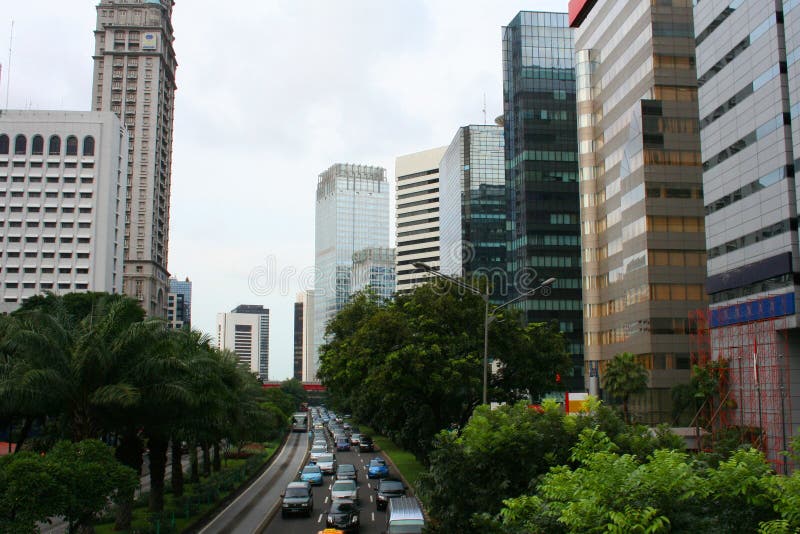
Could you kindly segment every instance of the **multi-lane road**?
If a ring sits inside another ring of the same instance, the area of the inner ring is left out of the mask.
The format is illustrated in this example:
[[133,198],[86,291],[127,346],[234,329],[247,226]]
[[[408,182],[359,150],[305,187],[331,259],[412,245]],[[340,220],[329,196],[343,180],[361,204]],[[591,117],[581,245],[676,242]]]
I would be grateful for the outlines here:
[[[282,518],[280,513],[281,495],[289,482],[296,479],[298,472],[307,460],[308,439],[305,433],[293,433],[268,469],[214,518],[197,532],[204,534],[226,533],[243,534],[316,534],[326,527],[326,516],[331,503],[330,490],[334,476],[325,475],[322,486],[313,486],[314,506],[311,517],[296,517]],[[354,464],[358,470],[361,534],[378,534],[385,530],[386,512],[377,510],[375,501],[377,480],[368,480],[366,467],[370,459],[377,456],[385,458],[381,452],[360,452],[356,450],[335,453],[337,462]],[[393,477],[397,473],[389,472]]]
[[[355,450],[350,452],[344,451],[336,453],[336,459],[338,464],[347,463],[355,465],[358,472],[358,494],[361,508],[360,517],[361,527],[359,532],[363,534],[377,534],[385,530],[386,512],[377,510],[375,502],[377,479],[368,479],[366,467],[370,459],[377,456],[384,457],[381,452],[367,452],[361,453]],[[278,513],[263,532],[267,534],[315,534],[326,527],[326,516],[331,503],[330,490],[334,477],[328,474],[324,479],[322,486],[314,486],[314,509],[311,517],[292,517],[284,519]],[[397,475],[391,471],[389,475]]]

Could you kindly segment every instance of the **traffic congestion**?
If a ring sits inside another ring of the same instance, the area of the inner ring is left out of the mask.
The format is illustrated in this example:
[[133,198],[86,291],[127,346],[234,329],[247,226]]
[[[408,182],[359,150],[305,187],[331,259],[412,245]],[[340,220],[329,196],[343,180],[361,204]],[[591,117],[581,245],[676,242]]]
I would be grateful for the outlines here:
[[308,453],[306,463],[299,468],[295,480],[289,483],[282,494],[280,509],[264,532],[277,534],[290,533],[304,534],[313,533],[335,534],[360,532],[364,534],[388,532],[421,533],[425,522],[416,498],[407,496],[408,488],[390,466],[386,458],[376,447],[371,437],[352,424],[349,417],[331,412],[324,407],[311,407],[308,412]]

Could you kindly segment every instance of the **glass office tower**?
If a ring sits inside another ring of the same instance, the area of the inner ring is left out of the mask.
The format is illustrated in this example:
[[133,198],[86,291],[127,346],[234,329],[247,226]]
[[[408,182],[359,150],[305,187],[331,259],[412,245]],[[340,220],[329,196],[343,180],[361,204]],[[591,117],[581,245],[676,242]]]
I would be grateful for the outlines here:
[[692,11],[689,1],[661,2],[634,0],[600,3],[578,0],[570,3],[570,22],[575,29],[582,236],[585,345],[590,392],[597,395],[606,363],[620,352],[631,352],[649,369],[649,389],[632,401],[631,411],[640,422],[653,423],[671,420],[671,387],[689,380],[690,354],[689,313],[704,306],[705,246],[702,175],[700,152]]
[[572,391],[584,389],[583,372],[583,333],[581,303],[581,279],[575,70],[572,37],[566,13],[520,12],[503,31],[505,174],[507,193],[507,261],[509,298],[534,287],[540,281],[552,276],[557,278],[550,296],[536,295],[522,301],[521,306],[529,322],[557,320],[568,341],[574,364],[574,372],[565,385]]
[[441,272],[459,277],[487,277],[492,285],[496,302],[501,303],[507,300],[505,275],[506,251],[506,212],[503,127],[495,125],[471,125],[459,128],[443,157],[439,167]]
[[390,229],[389,188],[385,168],[352,164],[335,164],[319,176],[316,196],[315,239],[316,259],[314,301],[314,355],[318,358],[319,348],[324,342],[324,333],[328,322],[345,304],[353,293],[352,277],[354,253],[369,248],[390,248]]

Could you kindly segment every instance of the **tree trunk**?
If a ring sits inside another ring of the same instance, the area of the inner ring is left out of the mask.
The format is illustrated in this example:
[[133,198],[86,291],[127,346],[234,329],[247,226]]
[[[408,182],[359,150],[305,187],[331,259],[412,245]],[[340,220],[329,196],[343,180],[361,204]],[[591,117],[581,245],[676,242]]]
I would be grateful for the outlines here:
[[[26,440],[29,434],[32,427],[33,419],[26,417],[24,420],[23,426],[19,434],[19,438],[16,444],[15,454],[21,451],[22,447]],[[9,443],[13,439],[9,433]]]
[[[143,461],[142,457],[143,449],[141,441],[135,433],[127,433],[121,437],[119,445],[116,449],[115,456],[121,463],[133,469],[137,476],[137,480],[141,477],[142,465]],[[118,531],[125,530],[130,530],[131,526],[133,505],[135,490],[133,487],[131,490],[120,491],[117,500],[116,517],[114,530]]]
[[196,443],[192,443],[189,453],[190,461],[190,483],[198,483],[200,479],[199,471],[199,467],[198,448]]
[[220,443],[216,441],[213,445],[213,470],[215,473],[221,471]]
[[164,490],[167,450],[169,441],[164,437],[159,435],[149,436],[148,442],[150,450],[149,458],[150,460],[150,489],[149,510],[152,512],[159,512],[163,511],[164,503]]
[[179,497],[183,495],[184,486],[184,482],[182,460],[181,442],[176,439],[172,439],[171,460],[171,480],[172,490],[175,497]]
[[203,460],[202,471],[202,476],[206,477],[210,476],[211,472],[211,465],[209,445],[207,442],[202,442],[202,456]]

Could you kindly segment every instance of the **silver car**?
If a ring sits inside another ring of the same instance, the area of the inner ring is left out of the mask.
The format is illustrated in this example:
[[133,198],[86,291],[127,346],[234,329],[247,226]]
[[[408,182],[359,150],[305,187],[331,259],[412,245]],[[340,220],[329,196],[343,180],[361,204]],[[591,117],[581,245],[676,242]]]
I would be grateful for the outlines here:
[[327,446],[319,444],[313,446],[310,453],[310,457],[312,461],[316,461],[319,456],[325,454],[329,453]]
[[357,502],[358,498],[357,485],[355,481],[351,480],[336,480],[332,486],[331,491],[331,500],[336,501],[342,499],[351,500]]
[[336,462],[335,455],[331,453],[323,454],[317,456],[316,461],[316,465],[319,466],[323,474],[330,475],[334,474],[336,470]]

